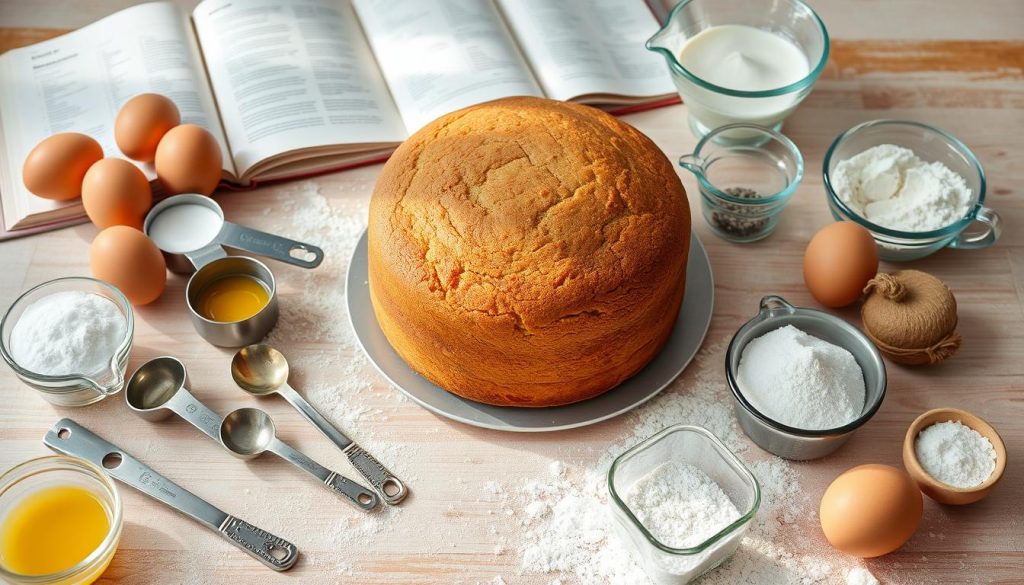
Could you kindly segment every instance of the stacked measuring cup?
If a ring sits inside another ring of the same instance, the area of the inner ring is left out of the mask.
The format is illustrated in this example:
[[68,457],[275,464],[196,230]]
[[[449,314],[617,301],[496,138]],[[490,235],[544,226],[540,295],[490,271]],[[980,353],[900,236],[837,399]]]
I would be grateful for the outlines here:
[[255,258],[226,254],[225,247],[241,250],[305,268],[315,268],[323,261],[323,252],[319,247],[242,226],[226,221],[221,207],[211,198],[196,194],[183,194],[168,198],[153,207],[146,216],[142,229],[161,250],[170,271],[183,274],[192,274],[186,287],[186,301],[195,330],[205,339],[214,345],[226,347],[241,347],[261,340],[276,324],[278,313],[275,277],[269,267]]

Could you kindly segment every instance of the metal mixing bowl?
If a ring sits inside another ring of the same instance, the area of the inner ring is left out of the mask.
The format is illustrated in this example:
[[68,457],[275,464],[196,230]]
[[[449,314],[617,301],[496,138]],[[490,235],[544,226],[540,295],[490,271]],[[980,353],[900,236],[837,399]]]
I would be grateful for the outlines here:
[[[742,429],[758,446],[782,458],[796,460],[806,460],[820,458],[834,451],[847,441],[852,433],[870,419],[881,405],[886,390],[886,371],[882,359],[874,345],[855,327],[837,317],[823,311],[794,307],[779,296],[770,295],[761,299],[759,313],[739,329],[732,339],[726,354],[726,376],[736,402],[735,411]],[[841,427],[823,430],[808,430],[795,428],[772,420],[752,406],[738,386],[736,375],[744,348],[752,340],[786,325],[792,325],[811,335],[844,348],[852,354],[863,372],[866,389],[864,410],[857,419]]]

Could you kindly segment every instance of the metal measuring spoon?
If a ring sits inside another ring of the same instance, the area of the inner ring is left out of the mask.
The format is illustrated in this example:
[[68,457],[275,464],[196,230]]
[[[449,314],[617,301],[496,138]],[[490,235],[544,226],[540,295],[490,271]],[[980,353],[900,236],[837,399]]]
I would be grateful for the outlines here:
[[355,468],[371,485],[388,504],[394,505],[402,501],[409,494],[406,486],[376,459],[334,426],[288,384],[289,366],[283,354],[268,344],[256,344],[243,348],[236,353],[231,364],[232,378],[241,389],[252,395],[263,396],[276,393],[284,397],[296,410],[342,450]]
[[330,489],[344,496],[361,509],[369,511],[376,507],[379,502],[377,494],[335,472],[328,469],[276,438],[276,428],[270,416],[262,410],[251,408],[242,408],[231,412],[225,417],[220,426],[219,435],[221,443],[235,456],[242,459],[252,459],[267,451],[272,452],[322,481]]
[[184,364],[174,357],[165,356],[153,359],[141,365],[133,374],[127,384],[125,392],[126,401],[131,410],[139,416],[153,422],[165,419],[173,412],[219,443],[219,433],[221,417],[207,407],[190,393],[187,388],[187,374]]
[[66,418],[57,422],[44,437],[44,443],[59,453],[84,459],[103,469],[106,474],[188,516],[217,533],[243,551],[275,571],[283,571],[293,567],[298,557],[298,549],[290,542],[226,513],[154,471],[115,445],[107,442],[72,420]]

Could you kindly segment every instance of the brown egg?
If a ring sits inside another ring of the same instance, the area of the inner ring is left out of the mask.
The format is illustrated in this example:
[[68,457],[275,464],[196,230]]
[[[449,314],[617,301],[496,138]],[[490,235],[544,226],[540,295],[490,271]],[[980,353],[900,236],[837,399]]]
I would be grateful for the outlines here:
[[118,147],[128,158],[145,162],[153,162],[157,148],[161,139],[168,131],[181,123],[180,111],[171,99],[158,94],[144,93],[130,99],[121,107],[114,124],[114,136]]
[[106,158],[97,162],[87,171],[82,184],[82,202],[87,215],[94,224],[101,229],[116,225],[127,225],[141,230],[144,218],[152,203],[152,195],[149,183],[142,171],[126,160],[115,158]]
[[22,171],[24,184],[29,191],[42,198],[61,201],[73,199],[80,196],[82,181],[89,167],[103,157],[102,147],[97,141],[86,135],[77,133],[59,133],[45,139],[33,148],[25,159]]
[[843,221],[831,224],[818,231],[807,246],[804,257],[803,274],[807,288],[820,303],[828,307],[837,308],[848,305],[859,299],[868,281],[877,274],[879,257],[876,245],[869,231],[853,222]]
[[827,539],[836,549],[865,559],[890,553],[903,545],[917,530],[923,511],[923,501],[921,493],[909,475],[902,470],[886,465],[868,464],[852,468],[838,476],[826,490],[821,500],[819,514],[822,528]]
[[169,194],[194,193],[209,195],[214,191],[222,175],[222,156],[218,143],[212,134],[197,125],[187,124],[175,127],[166,133],[158,145],[155,160],[155,166],[158,178]]
[[100,232],[93,241],[90,251],[90,265],[92,273],[96,278],[109,282],[121,290],[133,305],[145,305],[157,299],[164,290],[166,282],[166,267],[164,258],[158,248],[147,236],[137,229],[122,225],[116,225],[107,228]]

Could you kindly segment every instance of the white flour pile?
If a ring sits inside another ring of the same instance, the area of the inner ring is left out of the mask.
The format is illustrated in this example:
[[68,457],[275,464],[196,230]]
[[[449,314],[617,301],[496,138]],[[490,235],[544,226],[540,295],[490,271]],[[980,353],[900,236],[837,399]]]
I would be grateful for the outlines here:
[[934,478],[946,484],[960,488],[969,488],[979,485],[989,478],[995,469],[996,463],[996,452],[989,439],[959,421],[945,421],[928,426],[919,433],[915,443],[915,450],[918,459],[925,471]]
[[967,213],[972,197],[972,192],[964,178],[940,162],[925,163],[911,149],[883,143],[837,163],[830,176],[832,186],[839,198],[859,215],[880,226],[907,232],[920,232],[940,229],[957,221]]
[[851,353],[845,349],[808,334],[790,324],[751,340],[743,350],[737,374],[737,383],[740,390],[753,407],[771,419],[792,427],[811,430],[832,429],[850,423],[862,414],[865,401],[865,384],[862,371]]
[[45,375],[95,374],[108,369],[119,345],[124,340],[127,328],[126,318],[112,301],[100,295],[81,291],[63,291],[41,297],[28,306],[12,327],[10,341],[11,354],[17,364],[28,371]]
[[728,526],[742,515],[720,486],[704,472],[692,465],[671,461],[658,467],[632,485],[623,496],[623,501],[647,530],[662,543],[674,548],[686,548],[698,545]]
[[853,562],[809,535],[817,533],[816,502],[801,491],[796,470],[790,463],[752,448],[735,423],[730,396],[723,377],[724,345],[707,343],[681,380],[650,402],[628,415],[632,429],[620,442],[609,446],[597,463],[584,469],[567,468],[563,474],[540,480],[527,480],[521,487],[520,513],[527,530],[520,545],[522,574],[551,573],[551,585],[648,585],[652,583],[632,557],[632,553],[616,534],[607,507],[607,471],[613,459],[627,449],[668,426],[681,423],[705,426],[745,461],[762,486],[761,507],[739,549],[731,559],[701,579],[701,585],[765,585],[842,583],[845,570]]

